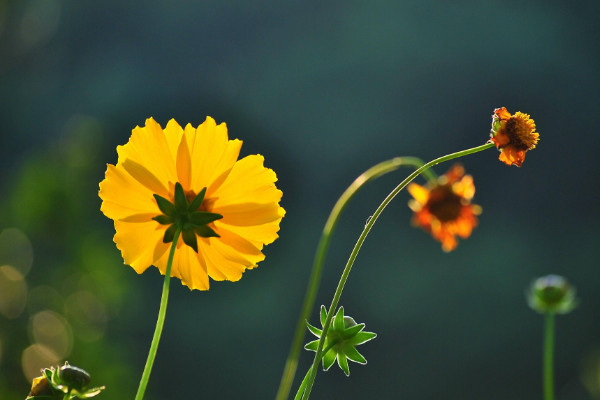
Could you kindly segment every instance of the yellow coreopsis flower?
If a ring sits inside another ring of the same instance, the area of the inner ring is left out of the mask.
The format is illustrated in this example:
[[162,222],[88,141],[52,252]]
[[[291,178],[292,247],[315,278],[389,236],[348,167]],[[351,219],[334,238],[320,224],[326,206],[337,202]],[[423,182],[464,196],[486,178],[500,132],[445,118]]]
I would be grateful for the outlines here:
[[208,116],[206,121],[196,128],[189,124],[183,130],[173,118],[164,129],[152,118],[147,119],[144,127],[135,127],[127,144],[117,147],[118,161],[116,165],[108,165],[104,180],[100,183],[101,211],[114,222],[116,232],[114,240],[126,263],[140,274],[153,264],[165,275],[170,247],[177,226],[182,230],[177,244],[171,274],[191,289],[209,290],[209,279],[238,281],[245,270],[253,268],[264,259],[262,248],[278,238],[279,224],[286,211],[278,205],[283,193],[274,186],[277,179],[274,171],[263,166],[264,158],[260,155],[251,155],[238,160],[242,140],[228,140],[227,126],[223,123],[218,125]]

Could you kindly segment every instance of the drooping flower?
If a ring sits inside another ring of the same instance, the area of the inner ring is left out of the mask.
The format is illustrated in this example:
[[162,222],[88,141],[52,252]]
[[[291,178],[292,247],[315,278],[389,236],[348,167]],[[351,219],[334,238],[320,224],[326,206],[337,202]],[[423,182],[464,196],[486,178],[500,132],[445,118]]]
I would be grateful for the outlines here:
[[478,205],[470,204],[475,192],[472,176],[464,174],[464,167],[455,164],[446,174],[438,178],[437,182],[430,182],[427,187],[412,183],[406,188],[413,197],[408,206],[414,211],[413,224],[421,227],[442,243],[442,249],[447,252],[452,251],[457,245],[456,235],[466,239],[471,234],[472,230],[477,224],[477,215],[481,213],[481,209]]
[[[344,316],[344,308],[340,306],[326,335],[323,349],[327,350],[323,355],[322,362],[323,368],[326,372],[333,364],[337,360],[339,366],[348,377],[350,375],[348,360],[361,364],[367,364],[366,359],[358,351],[355,347],[373,339],[377,336],[375,333],[363,331],[365,323],[357,324],[353,318],[348,316]],[[307,322],[308,329],[319,339],[311,341],[305,345],[305,349],[312,351],[317,351],[319,341],[322,335],[322,329],[318,329]],[[320,322],[323,327],[326,321],[327,313],[325,306],[321,306],[320,313]]]
[[512,116],[505,107],[495,109],[492,119],[491,139],[500,151],[499,159],[508,165],[515,165],[520,167],[524,161],[526,152],[535,148],[539,140],[539,133],[535,132],[536,127],[534,121],[528,114],[517,112]]
[[278,238],[279,224],[286,211],[278,205],[283,193],[274,186],[277,179],[274,171],[263,166],[264,158],[260,155],[251,155],[238,160],[242,141],[229,139],[226,124],[215,124],[214,119],[207,117],[205,122],[195,128],[190,123],[183,129],[172,118],[164,129],[150,117],[144,127],[135,127],[127,144],[117,147],[118,161],[116,165],[108,165],[104,180],[100,183],[101,211],[114,222],[116,232],[114,240],[126,263],[140,274],[153,264],[165,275],[169,251],[176,229],[181,229],[181,235],[177,243],[171,274],[191,289],[209,290],[209,279],[238,281],[245,270],[253,268],[265,258],[261,249]]

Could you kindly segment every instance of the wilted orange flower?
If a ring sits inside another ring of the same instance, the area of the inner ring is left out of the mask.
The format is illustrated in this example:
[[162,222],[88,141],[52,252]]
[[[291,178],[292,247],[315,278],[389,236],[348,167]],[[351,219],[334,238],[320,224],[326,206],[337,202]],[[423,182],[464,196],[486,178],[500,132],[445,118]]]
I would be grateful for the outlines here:
[[464,174],[464,167],[455,164],[446,174],[438,178],[437,182],[430,182],[427,187],[412,183],[406,188],[413,197],[408,206],[414,211],[413,224],[421,227],[442,243],[442,249],[447,252],[452,251],[457,245],[456,235],[466,239],[471,234],[472,230],[477,224],[477,215],[481,213],[481,209],[478,205],[470,204],[475,192],[472,176]]
[[262,247],[276,240],[280,222],[286,211],[278,205],[283,193],[274,186],[277,179],[274,171],[263,166],[263,156],[251,155],[238,160],[242,141],[229,139],[225,123],[218,125],[208,116],[206,121],[195,129],[190,123],[183,129],[173,118],[164,129],[150,117],[144,127],[135,127],[127,144],[117,147],[118,161],[116,165],[108,165],[104,180],[100,183],[101,211],[114,222],[116,232],[114,240],[126,263],[140,274],[153,264],[165,275],[170,247],[178,226],[181,230],[170,275],[178,278],[191,289],[208,290],[209,279],[238,281],[246,269],[254,268],[264,258]]
[[492,118],[492,124],[491,139],[501,152],[499,159],[508,165],[512,165],[521,166],[525,158],[526,151],[535,148],[539,140],[539,133],[535,132],[535,122],[528,114],[517,112],[512,116],[505,107],[495,109]]

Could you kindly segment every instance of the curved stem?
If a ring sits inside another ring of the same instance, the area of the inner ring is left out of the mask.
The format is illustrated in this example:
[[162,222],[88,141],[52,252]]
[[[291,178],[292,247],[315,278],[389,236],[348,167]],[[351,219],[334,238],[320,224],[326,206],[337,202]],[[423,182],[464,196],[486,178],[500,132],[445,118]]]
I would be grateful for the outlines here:
[[[306,327],[305,323],[313,307],[321,277],[324,261],[332,234],[342,212],[350,200],[358,191],[366,183],[395,170],[402,166],[410,166],[418,168],[423,166],[423,161],[415,157],[396,157],[373,166],[360,175],[342,194],[334,206],[325,224],[316,252],[310,277],[301,312],[298,319],[294,336],[276,397],[277,400],[283,400],[287,399],[295,376],[301,347]],[[431,169],[425,169],[424,173],[428,179],[438,179]]]
[[554,324],[555,317],[554,313],[550,312],[545,315],[545,332],[544,355],[544,400],[554,400],[553,362],[554,334],[555,331]]
[[136,400],[142,400],[146,389],[156,354],[164,324],[168,299],[171,269],[173,261],[174,255],[181,229],[180,228],[176,230],[171,247],[164,279],[163,288],[159,311],[157,322],[150,349],[142,376],[135,399]]
[[[307,372],[299,388],[295,397],[294,396],[294,400],[301,400],[303,394],[311,371],[312,371],[312,365]],[[327,347],[323,350],[321,359],[322,357],[339,341],[335,341],[327,346]]]
[[325,337],[330,326],[335,310],[336,310],[344,287],[353,264],[363,243],[375,222],[386,207],[398,193],[419,175],[429,168],[440,163],[471,154],[496,146],[489,140],[486,144],[437,158],[425,164],[412,173],[397,186],[381,203],[367,223],[352,251],[343,272],[337,287],[324,324],[321,337],[318,346],[303,399],[308,399],[310,395],[316,374],[316,368],[321,356]]

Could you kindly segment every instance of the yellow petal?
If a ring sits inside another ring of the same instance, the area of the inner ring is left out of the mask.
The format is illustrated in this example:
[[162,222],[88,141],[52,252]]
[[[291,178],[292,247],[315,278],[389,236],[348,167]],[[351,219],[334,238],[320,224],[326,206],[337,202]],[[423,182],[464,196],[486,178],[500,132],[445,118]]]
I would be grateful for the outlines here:
[[128,217],[135,214],[152,213],[156,216],[160,211],[157,206],[152,192],[129,174],[120,166],[107,165],[107,169],[104,180],[100,184],[99,196],[103,201],[101,207],[101,211],[109,218],[116,220]]
[[202,251],[207,263],[208,275],[215,280],[223,280],[236,281],[240,279],[245,269],[254,265],[241,257],[231,250],[227,251],[217,238],[209,238],[210,245],[206,245],[202,246]]
[[242,142],[238,140],[229,141],[225,124],[216,125],[214,119],[207,117],[206,121],[197,128],[193,140],[193,146],[191,149],[191,162],[192,176],[191,189],[197,193],[205,187],[207,187],[206,197],[210,197],[213,191],[216,190],[229,171],[233,166],[238,157]]
[[413,197],[416,201],[422,205],[426,203],[429,197],[429,190],[422,186],[415,183],[412,183],[407,186],[407,190]]
[[[149,266],[153,265],[158,256],[168,248],[162,241],[165,230],[161,225],[154,221],[139,223],[133,223],[118,221],[114,222],[116,231],[114,241],[121,252],[125,263],[135,269],[137,273],[143,273]],[[158,250],[158,254],[154,253]]]
[[[209,283],[206,263],[201,253],[199,254],[183,243],[180,237],[175,253],[171,273],[172,277],[179,278],[183,284],[187,286],[192,290],[196,289],[201,290],[209,290]],[[168,252],[165,252],[163,256],[155,263],[162,275],[165,275],[168,258]]]
[[217,198],[214,203],[214,207],[217,208],[232,204],[255,203],[276,203],[280,201],[283,193],[275,187],[274,183],[278,180],[274,171],[263,166],[264,157],[257,155],[252,155],[239,160],[235,165],[219,189],[213,194]]
[[176,182],[177,177],[175,167],[175,155],[178,147],[171,148],[174,144],[173,137],[168,140],[160,125],[151,118],[146,121],[146,126],[142,128],[138,127],[134,128],[128,143],[117,148],[119,156],[118,164],[130,160],[142,166],[147,170],[160,182],[165,186],[169,182]]

